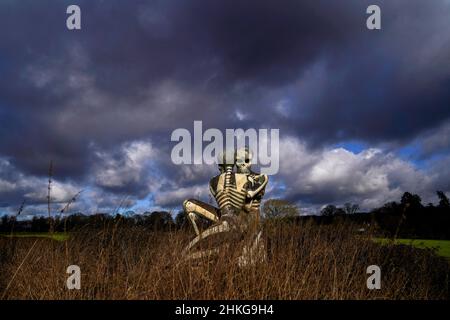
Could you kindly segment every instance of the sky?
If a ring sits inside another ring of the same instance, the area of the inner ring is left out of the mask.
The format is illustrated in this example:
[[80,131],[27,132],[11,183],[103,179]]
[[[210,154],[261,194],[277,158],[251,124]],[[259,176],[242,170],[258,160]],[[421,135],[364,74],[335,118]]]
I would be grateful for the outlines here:
[[[437,201],[436,189],[450,194],[450,2],[445,0],[350,1],[263,1],[226,1],[54,0],[2,0],[0,4],[0,213],[14,214],[25,200],[23,216],[46,214],[49,162],[53,162],[52,209],[56,214],[77,192],[83,190],[69,211],[87,213],[125,211],[181,210],[182,200],[193,197],[210,202],[208,180],[218,172],[214,165],[175,165],[171,160],[171,133],[178,128],[192,129],[195,120],[202,120],[204,128],[280,129],[280,171],[270,178],[265,198],[281,198],[297,203],[302,213],[314,213],[326,204],[356,203],[366,211],[390,201],[398,201],[404,191],[418,193],[425,203]],[[71,3],[81,7],[81,30],[68,30],[66,9]],[[366,8],[375,3],[381,8],[381,30],[368,30]]]

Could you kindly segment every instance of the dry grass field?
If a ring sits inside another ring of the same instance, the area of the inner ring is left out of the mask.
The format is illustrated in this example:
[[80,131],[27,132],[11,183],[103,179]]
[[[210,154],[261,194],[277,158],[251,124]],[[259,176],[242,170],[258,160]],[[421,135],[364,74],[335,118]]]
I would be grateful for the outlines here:
[[[113,223],[102,230],[86,228],[73,232],[67,240],[59,241],[43,238],[12,238],[0,237],[0,294],[3,299],[449,299],[449,262],[443,258],[436,256],[434,252],[401,245],[381,245],[371,240],[369,235],[356,234],[354,225],[344,223],[337,225],[317,225],[308,222],[300,224],[276,223],[266,224],[264,236],[267,252],[267,261],[240,269],[234,261],[240,246],[219,253],[218,257],[196,264],[183,261],[180,257],[181,250],[193,236],[191,231],[179,230],[164,232],[155,232],[136,227],[126,227]],[[66,268],[73,264],[81,266],[81,290],[67,290],[66,285]],[[366,269],[369,265],[379,265],[382,273],[381,290],[368,290],[366,284],[367,276]]]

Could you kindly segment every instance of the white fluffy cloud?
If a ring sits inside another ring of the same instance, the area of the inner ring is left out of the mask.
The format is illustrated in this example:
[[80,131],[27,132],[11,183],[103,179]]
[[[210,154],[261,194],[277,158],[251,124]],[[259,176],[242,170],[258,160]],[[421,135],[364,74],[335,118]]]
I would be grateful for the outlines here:
[[273,179],[285,186],[284,196],[293,199],[300,199],[300,203],[318,204],[331,203],[341,204],[348,201],[357,202],[363,208],[368,209],[382,204],[387,201],[398,200],[402,193],[406,191],[415,192],[425,196],[429,195],[427,191],[432,181],[424,172],[417,169],[412,163],[405,161],[391,153],[384,153],[381,149],[370,148],[357,153],[341,148],[325,148],[321,150],[309,151],[305,144],[295,138],[287,138],[280,141],[280,174]]
[[[27,179],[21,181],[21,187],[28,187],[30,191],[25,194],[25,198],[34,202],[42,202],[47,201],[48,191],[48,185],[46,185],[46,181],[42,179],[33,178]],[[67,202],[75,196],[81,189],[77,186],[71,183],[65,183],[57,181],[52,181],[50,195],[52,202],[61,203]]]
[[157,156],[157,150],[152,147],[151,143],[142,141],[136,141],[130,143],[124,144],[121,148],[118,154],[112,154],[108,152],[97,151],[96,154],[98,160],[94,174],[96,184],[101,187],[112,188],[121,188],[131,184],[138,184],[145,183],[144,179],[148,178],[149,165]]
[[[47,202],[48,192],[48,177],[42,178],[30,176],[18,171],[7,159],[0,159],[0,195],[10,195],[17,192],[21,193],[22,197],[21,201],[24,200],[31,203],[42,203]],[[68,201],[80,190],[79,186],[71,182],[63,182],[52,178],[50,194],[52,202],[59,203]]]

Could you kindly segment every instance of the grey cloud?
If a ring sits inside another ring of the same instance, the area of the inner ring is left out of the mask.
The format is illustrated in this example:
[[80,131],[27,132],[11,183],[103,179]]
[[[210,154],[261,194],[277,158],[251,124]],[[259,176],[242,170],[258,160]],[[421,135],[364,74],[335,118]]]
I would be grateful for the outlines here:
[[419,145],[419,149],[418,156],[425,158],[431,155],[436,154],[440,154],[448,152],[450,149],[450,120],[442,125],[436,128],[431,129],[427,131],[422,135],[415,139],[415,143]]
[[[365,10],[371,1],[248,1],[242,2],[210,1],[76,1],[82,9],[82,31],[70,33],[64,26],[65,10],[70,1],[26,1],[5,1],[0,4],[0,156],[8,158],[17,170],[13,179],[0,180],[0,188],[8,191],[8,202],[17,203],[25,192],[11,187],[21,179],[45,177],[50,160],[54,162],[56,179],[75,185],[91,185],[113,195],[131,194],[140,199],[153,192],[164,194],[156,202],[169,204],[167,197],[176,188],[190,188],[206,182],[216,168],[176,167],[170,164],[170,132],[177,128],[192,128],[193,120],[203,120],[205,127],[228,128],[279,128],[282,135],[299,139],[311,153],[319,153],[333,143],[348,140],[361,140],[372,146],[389,143],[401,146],[415,139],[422,140],[426,150],[423,157],[431,157],[440,149],[445,149],[448,133],[445,128],[450,116],[450,32],[450,4],[445,1],[378,1],[382,11],[382,30],[373,32],[365,28]],[[311,202],[329,201],[346,195],[329,189],[313,188],[311,192],[286,177],[286,188],[293,199],[309,197]],[[135,141],[151,141],[152,150],[158,150],[158,155],[138,168],[132,166],[123,151]],[[395,185],[399,179],[392,170],[380,164],[390,175],[386,179]],[[354,197],[378,197],[377,193],[350,191]],[[313,162],[322,159],[305,157],[311,160],[295,170],[314,169]],[[412,185],[424,177],[413,174]],[[298,173],[298,179],[308,178],[306,173]],[[398,188],[409,185],[398,182]],[[342,183],[351,182],[343,176]]]

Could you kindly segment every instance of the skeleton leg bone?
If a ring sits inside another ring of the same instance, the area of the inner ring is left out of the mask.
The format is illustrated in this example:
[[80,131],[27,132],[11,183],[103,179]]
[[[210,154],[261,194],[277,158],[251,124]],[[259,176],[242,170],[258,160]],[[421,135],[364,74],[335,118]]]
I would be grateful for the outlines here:
[[230,231],[229,224],[225,221],[223,221],[223,222],[215,226],[213,226],[209,228],[203,232],[193,239],[183,251],[185,253],[186,253],[199,242],[199,241],[217,233],[226,232]]
[[217,209],[207,204],[194,199],[190,199],[183,202],[184,209],[187,214],[188,218],[193,226],[197,236],[200,235],[200,232],[196,222],[199,216],[205,218],[210,221],[215,222],[219,220]]

